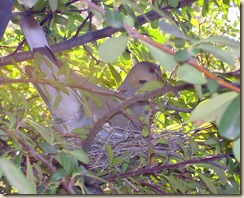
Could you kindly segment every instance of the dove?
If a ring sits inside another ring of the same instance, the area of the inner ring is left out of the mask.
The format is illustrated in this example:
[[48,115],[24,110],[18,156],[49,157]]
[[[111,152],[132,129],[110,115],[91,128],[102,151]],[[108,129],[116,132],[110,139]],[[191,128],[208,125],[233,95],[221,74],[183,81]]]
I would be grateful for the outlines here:
[[[111,96],[119,96],[123,98],[131,97],[141,88],[147,83],[153,81],[158,81],[161,72],[159,68],[155,63],[149,62],[140,62],[134,65],[117,91],[104,88],[90,82],[84,77],[73,70],[71,70],[71,74],[67,77],[63,74],[58,74],[58,72],[62,66],[62,63],[56,58],[49,45],[44,32],[42,28],[30,14],[25,13],[21,15],[20,24],[23,33],[33,55],[37,52],[42,58],[39,71],[42,72],[46,75],[44,79],[55,81],[62,83],[66,83],[68,77],[72,84],[81,86],[85,88],[86,92],[72,88],[69,86],[65,86],[67,91],[65,92],[58,89],[54,86],[49,84],[33,83],[34,86],[40,96],[46,104],[54,120],[54,126],[63,134],[69,134],[75,129],[93,125],[103,114],[121,102],[121,101]],[[117,126],[123,130],[130,125],[133,129],[137,128],[136,124],[131,122],[129,118],[119,111],[118,114],[114,115],[108,122],[112,127]],[[143,116],[145,103],[140,103],[138,102],[130,107],[132,112],[131,115],[137,123],[141,114]],[[34,78],[38,75],[33,67],[27,66],[25,68],[26,73],[29,78]],[[98,98],[103,105],[99,106],[93,101],[93,97]],[[104,139],[108,134],[104,129],[100,134]],[[90,116],[85,115],[85,111],[89,112]],[[57,106],[57,100],[58,96],[60,101]]]

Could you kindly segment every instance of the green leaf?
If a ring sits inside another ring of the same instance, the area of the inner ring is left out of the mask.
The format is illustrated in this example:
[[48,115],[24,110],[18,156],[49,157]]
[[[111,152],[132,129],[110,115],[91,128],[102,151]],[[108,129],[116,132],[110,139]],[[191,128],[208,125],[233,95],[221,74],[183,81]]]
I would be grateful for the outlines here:
[[185,35],[184,34],[177,26],[170,24],[165,21],[161,21],[160,20],[159,25],[162,31],[166,33],[176,37],[176,38],[180,38],[189,40],[189,38]]
[[199,85],[206,84],[207,82],[206,78],[204,77],[202,73],[195,68],[187,64],[184,64],[178,68],[176,72],[177,76],[186,82],[193,84]]
[[20,169],[15,166],[8,160],[4,158],[0,158],[0,170],[3,172],[7,179],[9,183],[17,189],[20,194],[35,194],[36,192],[34,187],[33,189],[33,185],[27,180],[25,176],[21,171]]
[[210,92],[216,92],[218,90],[219,86],[219,85],[215,80],[211,79],[207,79],[207,88],[208,88]]
[[26,163],[27,169],[26,173],[27,175],[27,179],[30,185],[32,185],[32,188],[35,189],[36,192],[36,186],[35,179],[34,175],[33,170],[30,163],[29,157],[27,155],[27,165]]
[[175,55],[175,59],[180,63],[186,62],[192,58],[192,55],[186,50],[180,50],[176,52]]
[[175,60],[174,56],[169,54],[154,46],[142,41],[143,44],[149,49],[150,53],[153,57],[153,58],[159,62],[161,66],[163,66],[166,70],[170,71],[170,72],[174,70],[178,64],[179,63]]
[[41,142],[38,144],[43,151],[50,154],[57,154],[57,151],[55,147],[50,144],[46,142]]
[[169,182],[175,193],[177,193],[176,187],[183,195],[185,193],[185,189],[183,185],[179,182],[172,176],[165,176],[164,174],[164,176]]
[[127,16],[123,18],[124,22],[125,23],[129,25],[130,27],[134,27],[135,25],[134,18],[130,16]]
[[123,25],[123,18],[119,11],[115,10],[107,10],[105,14],[105,21],[111,26],[115,28],[121,28]]
[[60,91],[58,91],[57,94],[56,99],[55,97],[54,108],[58,108],[60,103],[62,99],[62,97]]
[[221,37],[214,36],[204,39],[201,40],[196,42],[196,43],[193,44],[196,45],[200,43],[209,43],[207,42],[222,44],[220,45],[225,45],[236,50],[240,50],[237,48],[240,48],[240,42],[236,41],[233,39],[231,39],[227,37]]
[[112,149],[110,145],[106,144],[105,143],[105,148],[107,152],[109,163],[109,164],[110,170],[113,164],[114,154]]
[[235,157],[238,161],[239,163],[240,161],[241,151],[240,150],[241,146],[240,145],[240,138],[239,138],[233,142],[233,152]]
[[58,0],[48,0],[50,7],[53,12],[55,12],[58,6]]
[[121,36],[117,38],[111,38],[107,40],[100,45],[98,49],[98,56],[103,60],[101,61],[108,62],[113,62],[125,51],[127,44],[128,37],[124,36]]
[[112,74],[114,79],[118,82],[121,82],[122,80],[120,74],[119,75],[118,70],[115,69],[114,66],[113,67],[110,63],[108,66],[109,66],[109,70],[110,70]]
[[68,173],[69,175],[77,166],[78,168],[78,164],[76,160],[68,155],[67,153],[63,152],[60,153],[61,164]]
[[68,151],[69,155],[70,154],[75,158],[80,161],[86,164],[89,162],[89,158],[87,154],[87,152],[86,154],[83,150],[79,149],[80,150],[76,150]]
[[67,171],[64,169],[59,169],[53,174],[52,175],[50,179],[51,182],[56,182],[68,176],[69,175]]
[[202,100],[203,99],[203,95],[202,86],[197,84],[194,84],[194,87],[197,93],[199,98]]
[[155,145],[160,144],[168,144],[168,140],[165,138],[161,138],[163,137],[160,138],[155,141]]
[[208,44],[202,43],[197,46],[198,49],[201,49],[210,53],[214,56],[222,61],[227,63],[231,65],[232,66],[234,66],[235,63],[233,53],[232,51],[228,50],[223,51],[221,48],[214,46],[210,44]]
[[179,4],[181,1],[182,0],[168,0],[169,5],[174,8],[176,8]]
[[194,121],[198,121],[209,122],[216,120],[218,123],[220,119],[225,110],[232,101],[238,94],[238,93],[232,91],[228,91],[230,92],[223,93],[211,98],[212,99],[210,99],[199,104],[192,112],[190,118],[190,120]]
[[209,179],[204,175],[198,172],[198,174],[200,178],[204,183],[208,189],[212,194],[219,194],[215,186],[211,180]]
[[17,120],[16,119],[16,118],[12,113],[8,112],[6,112],[7,117],[8,115],[9,120],[10,124],[9,122],[9,126],[8,130],[11,130],[14,126],[15,125]]
[[46,79],[46,80],[56,87],[58,89],[66,94],[69,94],[69,92],[66,87],[57,81],[56,80],[52,80]]
[[240,118],[241,109],[240,104],[240,94],[235,98],[233,99],[231,103],[226,109],[223,115],[220,120],[218,128],[219,133],[221,136],[230,140],[233,140],[240,136],[240,125],[241,127]]
[[163,85],[161,82],[157,81],[153,81],[146,83],[142,88],[137,91],[137,93],[143,93],[154,90],[155,89],[162,87]]
[[148,137],[149,134],[147,126],[143,127],[142,131],[142,135],[144,138]]
[[47,142],[51,144],[51,139],[52,141],[51,137],[50,132],[45,128],[41,125],[37,123],[30,119],[26,118],[22,121],[26,121],[24,122],[31,124],[42,136],[45,140]]
[[120,157],[117,157],[113,159],[113,161],[112,166],[116,166],[122,164],[123,163],[123,159],[120,155]]
[[176,140],[176,141],[181,150],[184,152],[184,156],[188,159],[189,158],[188,155],[186,147],[178,137]]
[[194,141],[192,137],[189,137],[188,141],[189,141],[190,146],[191,156],[192,156],[198,152],[199,150],[198,144]]

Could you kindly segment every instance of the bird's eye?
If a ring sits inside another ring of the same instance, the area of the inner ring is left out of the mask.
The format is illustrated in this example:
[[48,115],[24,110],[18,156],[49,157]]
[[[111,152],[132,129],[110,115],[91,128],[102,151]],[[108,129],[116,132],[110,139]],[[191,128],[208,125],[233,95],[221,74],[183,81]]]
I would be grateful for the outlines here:
[[149,67],[149,73],[154,74],[155,73],[155,69],[151,67],[150,69]]

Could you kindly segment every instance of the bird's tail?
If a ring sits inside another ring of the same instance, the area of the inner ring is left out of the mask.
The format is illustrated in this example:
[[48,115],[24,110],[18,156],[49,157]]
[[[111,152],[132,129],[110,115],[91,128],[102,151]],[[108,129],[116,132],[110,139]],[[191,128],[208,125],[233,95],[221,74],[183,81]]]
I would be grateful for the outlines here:
[[[66,78],[64,74],[59,74],[60,65],[61,63],[55,57],[55,56],[51,50],[47,40],[44,32],[41,27],[38,23],[32,16],[27,14],[23,14],[20,19],[20,25],[23,32],[30,48],[31,52],[37,55],[34,58],[34,66],[37,70],[27,66],[25,69],[27,76],[31,79],[36,78],[38,73],[33,71],[40,71],[46,75],[45,78],[49,83],[47,84],[33,82],[33,85],[47,105],[54,119],[57,128],[63,133],[69,132],[75,128],[81,127],[88,122],[85,117],[83,118],[84,111],[73,90],[69,87],[65,87],[66,91],[61,90],[56,88],[58,82],[65,82]],[[54,85],[49,85],[51,81]]]
[[30,48],[33,53],[35,49],[43,47],[46,48],[44,47],[50,48],[44,32],[41,27],[33,17],[34,16],[32,16],[28,14],[22,14],[20,20],[20,25],[23,32]]

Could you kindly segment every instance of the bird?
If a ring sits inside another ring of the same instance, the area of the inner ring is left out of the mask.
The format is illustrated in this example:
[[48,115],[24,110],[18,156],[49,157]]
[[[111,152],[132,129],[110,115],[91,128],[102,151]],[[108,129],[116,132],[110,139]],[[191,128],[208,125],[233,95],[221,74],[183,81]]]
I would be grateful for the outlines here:
[[[117,95],[124,99],[132,96],[147,83],[153,81],[160,81],[161,71],[155,63],[145,61],[136,63],[130,71],[121,85],[116,91],[101,87],[88,81],[85,77],[72,70],[70,76],[66,76],[58,73],[63,64],[56,58],[49,45],[45,34],[42,28],[30,13],[23,13],[20,18],[20,25],[26,40],[33,55],[37,57],[41,55],[40,71],[46,74],[45,79],[65,83],[68,77],[70,82],[85,88],[86,92],[80,90],[74,89],[69,86],[65,86],[66,91],[60,90],[54,86],[49,84],[33,83],[34,86],[40,96],[46,104],[54,120],[54,126],[61,133],[65,135],[72,133],[72,130],[88,126],[92,126],[94,122],[98,120],[104,113],[119,104],[121,101],[115,97],[111,97]],[[123,129],[132,121],[129,118],[121,113],[118,113],[108,120],[109,125],[114,126],[118,126]],[[145,103],[138,103],[130,107],[132,112],[132,117],[139,121],[139,115],[143,114]],[[25,72],[29,78],[35,78],[38,74],[34,64],[34,68],[30,66],[25,66]],[[106,130],[101,130],[100,136],[107,137]],[[94,97],[98,98],[102,104],[100,106],[94,101]],[[132,128],[136,128],[136,123],[131,123]],[[91,114],[88,116],[84,113],[87,111]]]

